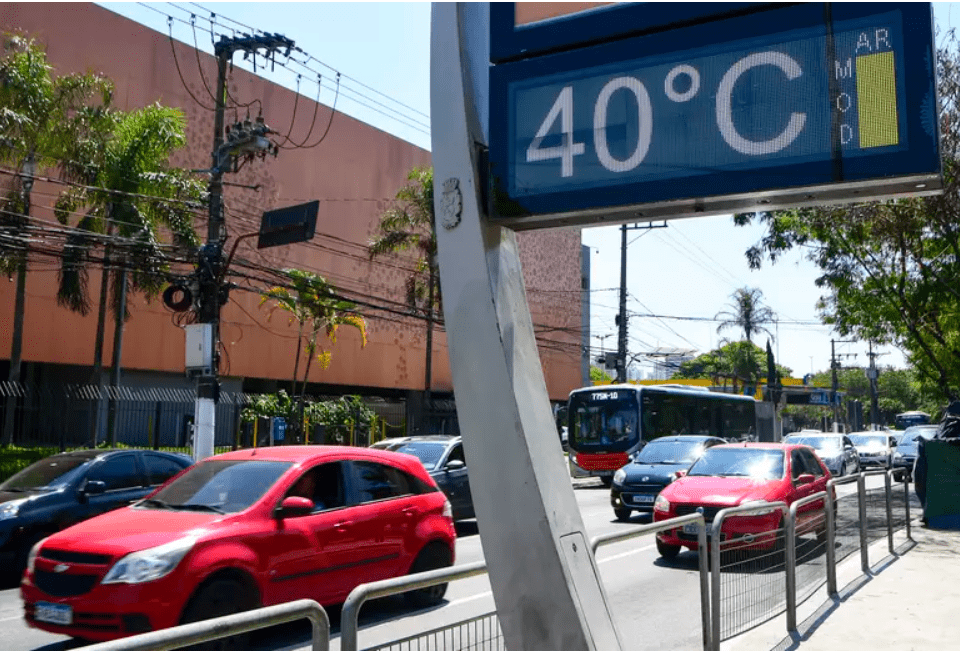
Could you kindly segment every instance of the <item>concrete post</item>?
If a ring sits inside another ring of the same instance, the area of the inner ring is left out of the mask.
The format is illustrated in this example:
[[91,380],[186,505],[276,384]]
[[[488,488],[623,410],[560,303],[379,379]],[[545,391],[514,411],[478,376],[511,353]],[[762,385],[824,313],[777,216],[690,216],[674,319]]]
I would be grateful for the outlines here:
[[435,3],[432,10],[431,72],[431,107],[438,252],[444,313],[459,420],[470,468],[473,498],[496,606],[507,648],[519,651],[615,651],[623,648],[607,600],[567,473],[550,408],[525,292],[515,233],[490,223],[483,198],[485,192],[479,163],[480,149],[488,140],[486,129],[489,59],[489,4]]

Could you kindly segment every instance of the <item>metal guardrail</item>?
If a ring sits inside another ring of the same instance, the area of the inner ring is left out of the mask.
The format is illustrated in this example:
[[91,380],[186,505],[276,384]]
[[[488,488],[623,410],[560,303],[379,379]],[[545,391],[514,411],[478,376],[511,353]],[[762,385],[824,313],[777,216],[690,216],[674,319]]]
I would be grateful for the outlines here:
[[[478,576],[487,572],[486,564],[482,561],[470,564],[440,569],[427,572],[363,584],[354,589],[347,598],[341,612],[341,630],[340,639],[341,651],[358,651],[359,613],[361,607],[367,600],[398,594],[447,582]],[[591,549],[595,555],[599,547],[689,524],[698,524],[698,539],[705,548],[706,542],[706,529],[702,514],[691,514],[656,523],[642,525],[625,532],[618,532],[594,537],[591,541]],[[700,564],[701,606],[704,648],[709,649],[710,614],[707,596],[707,576],[706,557],[701,557]]]
[[324,609],[314,600],[304,599],[287,603],[243,612],[165,629],[86,647],[87,651],[166,651],[237,635],[276,625],[308,618],[312,627],[312,651],[329,651],[330,628],[329,619]]
[[[707,549],[707,540],[705,520],[702,513],[694,513],[650,524],[642,525],[625,532],[615,532],[598,536],[591,540],[591,547],[595,555],[600,546],[624,541],[658,532],[681,527],[686,524],[696,524],[698,528],[698,547],[702,550]],[[699,568],[701,601],[701,615],[703,648],[707,650],[711,649],[711,629],[710,622],[711,606],[709,597],[708,564],[707,554],[701,553],[699,557]]]

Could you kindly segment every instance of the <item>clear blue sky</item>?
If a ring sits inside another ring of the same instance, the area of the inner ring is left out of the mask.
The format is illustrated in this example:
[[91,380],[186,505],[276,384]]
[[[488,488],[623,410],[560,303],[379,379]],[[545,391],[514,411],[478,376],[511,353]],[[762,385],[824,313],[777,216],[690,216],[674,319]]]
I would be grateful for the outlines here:
[[[168,30],[168,15],[173,17],[173,37],[193,45],[195,22],[199,46],[212,52],[208,32],[213,11],[217,30],[255,28],[289,37],[310,56],[309,66],[325,75],[321,102],[332,104],[334,71],[340,71],[343,87],[337,109],[429,150],[429,41],[430,5],[426,3],[157,3],[147,6],[131,3],[99,3],[108,8],[166,34]],[[628,233],[628,311],[670,316],[712,318],[726,307],[735,288],[746,286],[762,289],[766,303],[780,316],[774,350],[780,363],[792,368],[796,376],[829,368],[831,338],[840,338],[818,322],[815,305],[820,292],[814,285],[817,269],[796,254],[758,272],[749,270],[743,252],[763,234],[758,228],[735,228],[728,216],[671,221],[666,229]],[[597,353],[602,345],[609,351],[616,345],[615,332],[614,317],[618,304],[620,234],[617,227],[584,229],[582,240],[592,251],[592,345]],[[708,350],[718,345],[717,323],[638,317],[630,319],[630,354],[662,347]],[[960,26],[960,3],[933,3],[937,22],[942,26]],[[836,352],[858,356],[844,358],[844,363],[867,364],[867,345],[838,343]],[[279,68],[272,73],[259,68],[259,72],[276,83],[295,87],[295,74]],[[897,350],[886,348],[877,363],[902,367],[904,359]],[[301,69],[303,93],[315,98],[316,86]],[[730,329],[722,334],[733,337],[738,333]],[[754,341],[764,346],[763,337]]]

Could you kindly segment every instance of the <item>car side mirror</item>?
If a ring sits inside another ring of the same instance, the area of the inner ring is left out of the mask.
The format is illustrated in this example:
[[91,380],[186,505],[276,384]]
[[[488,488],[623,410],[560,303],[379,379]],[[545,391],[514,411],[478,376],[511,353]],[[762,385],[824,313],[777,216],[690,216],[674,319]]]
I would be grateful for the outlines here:
[[313,501],[308,498],[297,496],[288,496],[282,500],[280,504],[275,510],[274,515],[280,519],[305,515],[311,513],[315,505]]
[[813,474],[807,473],[803,473],[797,477],[797,481],[798,485],[807,485],[812,483],[816,480]]
[[445,470],[449,471],[463,469],[466,465],[464,461],[459,459],[454,459],[449,461],[448,461],[445,467]]
[[93,480],[95,481],[87,481],[81,492],[85,495],[98,495],[106,492],[106,486],[105,482]]
[[687,475],[688,471],[687,469],[683,469],[675,471],[674,476],[678,479]]

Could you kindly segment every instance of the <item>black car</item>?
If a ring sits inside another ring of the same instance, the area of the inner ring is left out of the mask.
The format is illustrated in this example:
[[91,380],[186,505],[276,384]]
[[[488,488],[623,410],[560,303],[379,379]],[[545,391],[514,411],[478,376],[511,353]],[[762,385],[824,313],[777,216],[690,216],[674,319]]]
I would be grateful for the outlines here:
[[419,458],[421,462],[440,488],[446,495],[452,507],[454,520],[470,519],[475,517],[461,436],[425,435],[389,439],[375,443],[372,447],[413,455]]
[[615,473],[611,488],[611,502],[616,518],[621,521],[627,521],[634,511],[652,512],[654,503],[659,492],[678,477],[678,472],[685,472],[709,447],[726,443],[725,439],[709,436],[680,435],[657,438],[646,444],[629,463]]
[[117,450],[91,449],[64,453],[45,458],[22,470],[0,484],[0,560],[6,568],[22,574],[30,550],[39,540],[79,522],[139,500],[192,463],[192,459],[184,455],[150,450]]
[[912,480],[913,468],[918,455],[919,438],[931,439],[937,433],[938,425],[917,425],[906,428],[893,454],[893,468],[905,468],[905,473],[898,476],[898,479]]

